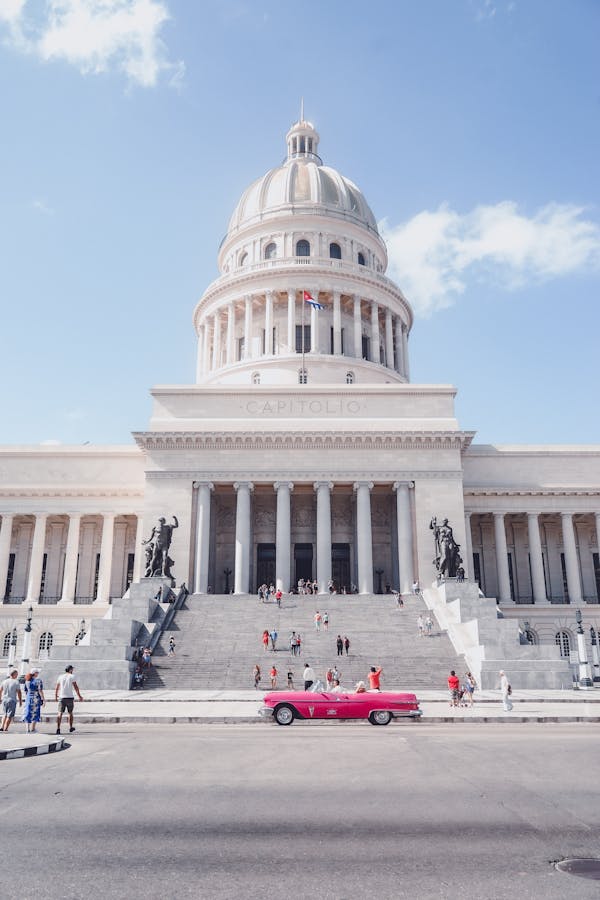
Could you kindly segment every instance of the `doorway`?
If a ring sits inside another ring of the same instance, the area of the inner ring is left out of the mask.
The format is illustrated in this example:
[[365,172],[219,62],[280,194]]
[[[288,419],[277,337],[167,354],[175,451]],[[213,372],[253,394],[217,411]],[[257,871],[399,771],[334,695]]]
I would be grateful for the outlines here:
[[275,584],[275,571],[276,545],[273,543],[261,543],[257,545],[257,564],[256,568],[257,576],[257,580],[256,589],[263,584]]
[[332,543],[332,578],[336,591],[340,594],[345,587],[346,593],[350,593],[351,586],[350,571],[350,545],[347,543]]
[[295,574],[296,584],[301,579],[313,581],[313,545],[310,543],[295,543],[294,548]]

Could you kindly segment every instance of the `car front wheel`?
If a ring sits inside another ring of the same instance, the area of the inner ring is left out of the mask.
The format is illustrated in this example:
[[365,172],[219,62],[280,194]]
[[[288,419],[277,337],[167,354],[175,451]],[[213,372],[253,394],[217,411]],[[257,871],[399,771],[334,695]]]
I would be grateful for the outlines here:
[[374,725],[388,725],[393,717],[390,712],[383,710],[378,710],[371,713],[369,717],[369,721]]
[[275,710],[274,718],[278,725],[291,725],[294,719],[294,711],[292,707],[283,703]]

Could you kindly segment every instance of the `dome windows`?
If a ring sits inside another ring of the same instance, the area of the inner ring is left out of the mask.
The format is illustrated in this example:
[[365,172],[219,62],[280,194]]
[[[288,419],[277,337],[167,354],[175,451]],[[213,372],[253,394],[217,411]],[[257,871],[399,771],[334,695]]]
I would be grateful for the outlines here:
[[238,265],[241,267],[247,265],[248,261],[248,255],[245,251],[240,254]]
[[334,259],[341,260],[342,256],[340,244],[333,242],[329,246],[329,258]]
[[310,257],[310,244],[306,239],[302,239],[296,242],[296,257]]
[[271,242],[266,245],[264,252],[264,259],[268,260],[276,258],[277,254],[277,245],[273,242]]
[[255,385],[260,385],[261,381],[261,377],[259,372],[254,372],[252,375],[252,384]]
[[353,384],[355,380],[354,372],[350,371],[349,370],[346,374],[345,379],[347,384]]
[[308,380],[307,370],[305,369],[300,369],[298,373],[298,383],[301,384],[307,384]]
[[365,266],[366,264],[365,256],[362,252],[358,252],[357,259],[358,265]]

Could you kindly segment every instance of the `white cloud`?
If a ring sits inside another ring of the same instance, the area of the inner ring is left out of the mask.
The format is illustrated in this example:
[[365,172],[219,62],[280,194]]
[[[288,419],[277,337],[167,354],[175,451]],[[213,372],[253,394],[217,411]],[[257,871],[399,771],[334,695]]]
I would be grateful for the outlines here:
[[0,0],[0,19],[9,25],[9,42],[19,49],[33,53],[45,62],[61,60],[73,65],[83,74],[107,72],[115,68],[125,73],[130,82],[149,87],[156,85],[161,75],[166,74],[174,84],[180,84],[184,63],[168,61],[166,47],[159,34],[170,17],[166,3],[161,0],[47,0],[42,12],[32,0]]
[[31,206],[37,211],[42,213],[46,215],[54,215],[55,210],[47,204],[45,200],[39,198],[33,200]]
[[437,211],[424,211],[402,224],[392,227],[385,219],[380,228],[388,246],[390,276],[399,282],[418,314],[427,315],[438,309],[451,305],[466,288],[470,279],[483,280],[511,289],[561,276],[600,268],[600,228],[598,224],[583,217],[585,209],[571,205],[548,204],[531,217],[520,213],[515,203],[507,201],[494,205],[477,207],[463,216],[443,205]]

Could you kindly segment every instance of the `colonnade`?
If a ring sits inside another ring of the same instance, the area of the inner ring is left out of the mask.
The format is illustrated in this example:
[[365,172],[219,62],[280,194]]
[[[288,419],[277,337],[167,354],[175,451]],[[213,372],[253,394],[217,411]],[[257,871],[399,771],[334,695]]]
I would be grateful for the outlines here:
[[[24,602],[30,605],[44,601],[41,595],[44,570],[44,555],[50,551],[47,534],[48,518],[65,518],[64,514],[51,514],[42,512],[35,514],[32,538],[26,577]],[[79,563],[83,544],[90,544],[89,565],[93,565],[94,555],[91,551],[91,541],[82,536],[82,513],[70,513],[68,517],[67,534],[64,552],[64,563],[60,596],[56,599],[59,604],[70,604],[76,601],[76,593]],[[85,598],[98,604],[109,603],[115,553],[116,528],[127,529],[127,522],[121,522],[115,527],[116,514],[107,513],[100,516],[102,520],[97,586],[94,598]],[[2,515],[0,530],[0,603],[5,596],[16,514],[7,513]],[[140,577],[141,561],[142,519],[137,516],[133,577],[134,581]],[[122,536],[123,553],[126,553],[124,532]],[[94,513],[94,519],[100,517]]]
[[[225,366],[266,356],[296,353],[296,326],[303,321],[297,312],[297,302],[304,303],[301,291],[291,289],[285,292],[270,291],[246,295],[238,300],[230,300],[227,304],[202,319],[199,329],[197,375],[198,381],[211,372]],[[305,311],[304,323],[311,326],[311,342],[307,352],[319,353],[318,334],[318,316],[324,316],[333,329],[333,355],[363,359],[363,333],[370,338],[370,361],[384,365],[409,380],[408,349],[408,327],[401,317],[379,303],[356,294],[343,294],[351,300],[353,325],[351,340],[346,340],[342,348],[342,291],[314,288],[309,292],[315,300],[322,303],[326,308],[318,313],[313,307]],[[241,359],[238,359],[236,340],[238,335],[244,338]],[[273,330],[277,321],[281,324],[281,315],[285,315],[286,326],[278,328],[273,341]],[[264,332],[264,343],[253,340],[253,335],[259,335],[259,329]],[[259,317],[255,314],[254,303],[255,298],[259,306]],[[320,298],[326,292],[327,298]]]
[[[569,603],[578,604],[584,602],[584,592],[582,582],[582,548],[577,546],[574,521],[574,512],[548,513],[529,511],[524,513],[527,523],[527,542],[531,591],[531,602],[538,604],[547,604],[553,601],[548,592],[540,527],[541,515],[552,515],[555,522],[559,517],[561,545],[564,556],[564,573]],[[493,518],[497,595],[500,603],[511,603],[513,598],[511,590],[511,573],[509,563],[509,552],[506,532],[508,515],[519,515],[498,510],[490,512]],[[487,515],[482,512],[475,513],[466,511],[465,529],[467,536],[467,558],[470,563],[473,559],[472,520],[474,515]],[[600,552],[600,513],[594,513],[594,520],[597,546]]]
[[[250,571],[252,548],[251,496],[255,487],[251,481],[238,481],[233,484],[236,496],[234,586],[234,593],[246,593],[250,591]],[[371,492],[375,484],[370,481],[356,481],[353,486],[356,497],[356,550],[359,594],[373,593],[373,561],[371,507]],[[291,584],[292,507],[293,481],[276,481],[273,485],[276,498],[275,555],[276,587],[285,592],[289,591]],[[317,481],[312,485],[316,495],[316,522],[317,580],[320,593],[327,593],[332,575],[332,535],[331,502],[334,483],[330,481]],[[211,496],[214,486],[211,482],[194,482],[194,488],[197,492],[196,515],[196,536],[194,570],[194,593],[207,593],[209,584],[209,537],[211,530]],[[400,587],[403,592],[410,591],[413,580],[413,538],[412,517],[409,491],[413,483],[397,482],[392,485],[397,497],[397,535]]]

